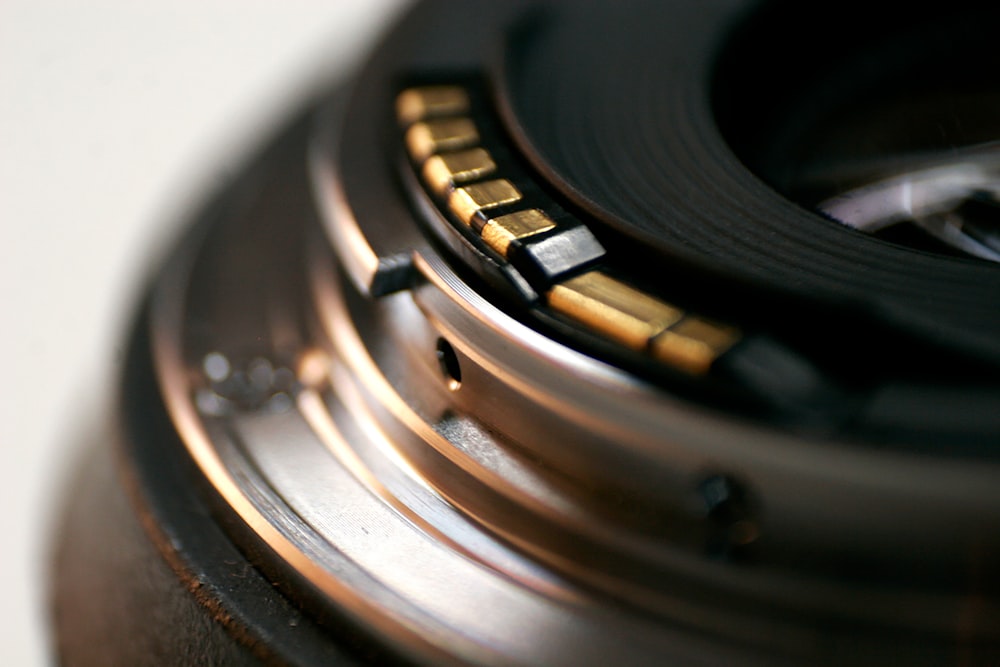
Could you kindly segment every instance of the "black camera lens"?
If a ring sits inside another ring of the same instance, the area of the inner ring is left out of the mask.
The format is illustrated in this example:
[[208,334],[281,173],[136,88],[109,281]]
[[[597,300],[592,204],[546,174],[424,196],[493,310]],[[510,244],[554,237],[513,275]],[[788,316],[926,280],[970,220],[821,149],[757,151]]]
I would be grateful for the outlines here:
[[774,665],[994,664],[1000,659],[998,442],[1000,437],[1000,272],[990,253],[997,251],[994,62],[989,36],[996,10],[963,1],[930,11],[900,3],[685,2],[451,2],[418,3],[349,82],[306,108],[203,208],[155,282],[135,322],[113,438],[119,463],[115,476],[106,450],[83,472],[58,556],[55,616],[65,664],[277,664]]

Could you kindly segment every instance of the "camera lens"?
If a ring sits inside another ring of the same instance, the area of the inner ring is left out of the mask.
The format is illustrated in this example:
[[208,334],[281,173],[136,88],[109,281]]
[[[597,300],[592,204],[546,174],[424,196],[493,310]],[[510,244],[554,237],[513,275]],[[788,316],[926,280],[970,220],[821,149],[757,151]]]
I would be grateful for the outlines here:
[[[74,510],[61,562],[58,605],[68,664],[105,617],[127,625],[134,609],[174,610],[167,645],[214,662],[493,664],[995,664],[999,652],[997,436],[1000,432],[1000,271],[982,249],[995,249],[993,154],[988,30],[994,11],[960,2],[934,13],[898,3],[805,5],[791,2],[455,2],[418,4],[384,40],[352,81],[304,111],[201,211],[153,287],[133,333],[116,437],[131,513],[119,487],[85,478],[91,516],[107,516],[135,558],[104,558],[112,540],[94,540],[85,509]],[[81,614],[83,569],[109,581],[147,571],[155,586],[127,588],[98,615]],[[101,641],[90,655],[130,664],[154,640],[140,627],[133,642]],[[927,238],[919,243],[877,236],[903,222]]]

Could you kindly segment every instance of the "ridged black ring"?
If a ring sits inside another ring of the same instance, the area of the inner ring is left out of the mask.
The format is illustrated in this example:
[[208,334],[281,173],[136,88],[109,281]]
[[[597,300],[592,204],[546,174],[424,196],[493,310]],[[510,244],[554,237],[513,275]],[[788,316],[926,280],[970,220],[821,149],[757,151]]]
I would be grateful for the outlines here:
[[[825,8],[809,3],[808,13],[790,3],[760,10],[755,3],[730,0],[673,1],[669,2],[563,3],[508,44],[503,77],[513,135],[527,157],[567,199],[646,253],[733,279],[769,295],[794,294],[828,306],[833,318],[844,303],[883,323],[919,336],[935,344],[1000,361],[1000,267],[983,262],[921,252],[862,235],[788,201],[742,163],[719,128],[717,114],[761,117],[759,108],[771,103],[752,94],[771,95],[789,73],[745,67],[738,73],[746,78],[759,77],[759,85],[742,80],[728,99],[713,99],[719,63],[733,35],[758,11],[768,11],[772,29],[766,34],[780,43],[744,43],[736,59],[762,51],[760,66],[792,71],[799,80],[810,76],[809,62],[820,60],[814,51],[828,51],[831,58],[850,56],[855,40],[879,39],[878,26],[896,29],[924,21],[940,24],[943,14],[956,15],[981,9],[981,3],[962,2],[928,12],[903,3],[829,3]],[[716,103],[736,107],[719,110]]]

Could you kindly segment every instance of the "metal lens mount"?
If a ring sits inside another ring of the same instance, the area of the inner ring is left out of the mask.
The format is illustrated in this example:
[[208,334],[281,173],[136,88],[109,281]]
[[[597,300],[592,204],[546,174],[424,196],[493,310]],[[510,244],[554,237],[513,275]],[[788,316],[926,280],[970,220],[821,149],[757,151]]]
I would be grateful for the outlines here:
[[[126,377],[119,442],[130,490],[158,549],[232,635],[266,659],[305,664],[396,660],[429,664],[620,665],[883,664],[989,664],[1000,658],[996,560],[1000,552],[1000,488],[990,454],[933,450],[887,427],[881,439],[848,430],[843,414],[857,403],[848,383],[828,392],[804,352],[749,317],[671,285],[651,283],[618,231],[605,231],[564,182],[551,181],[511,119],[517,110],[467,60],[445,69],[456,53],[495,53],[476,23],[507,36],[532,3],[443,4],[416,8],[351,85],[326,97],[284,132],[200,214],[155,285],[136,330]],[[717,39],[700,42],[714,54],[741,12],[715,5]],[[990,414],[996,393],[948,406],[950,414]],[[768,190],[746,210],[795,209]],[[903,410],[890,393],[873,392],[872,409]],[[703,15],[690,9],[657,7],[684,22]],[[767,396],[758,403],[743,402],[747,387]],[[397,53],[419,54],[401,69]],[[976,433],[995,428],[986,417]]]

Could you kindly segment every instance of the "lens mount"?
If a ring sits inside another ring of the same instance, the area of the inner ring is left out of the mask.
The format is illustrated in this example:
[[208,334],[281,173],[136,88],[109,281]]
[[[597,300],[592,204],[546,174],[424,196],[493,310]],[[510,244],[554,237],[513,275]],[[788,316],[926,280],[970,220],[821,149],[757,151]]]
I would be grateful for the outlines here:
[[[925,254],[870,238],[790,201],[745,165],[738,103],[751,103],[739,59],[777,10],[741,2],[600,4],[453,2],[419,4],[388,36],[353,82],[318,101],[205,208],[157,281],[139,332],[148,331],[149,401],[165,410],[177,438],[159,441],[163,456],[185,461],[213,518],[247,559],[318,627],[333,617],[400,661],[433,664],[886,664],[992,663],[1000,656],[996,561],[1000,551],[1000,490],[996,485],[998,270],[990,263]],[[157,495],[156,466],[141,453],[152,444],[132,419],[122,452],[148,498]],[[780,74],[768,70],[765,89],[779,88]],[[751,61],[774,65],[778,47]]]

